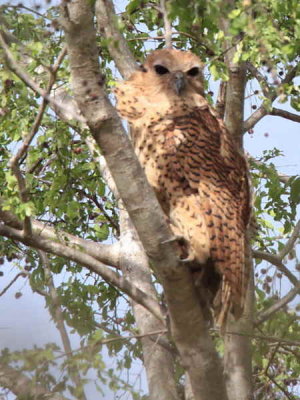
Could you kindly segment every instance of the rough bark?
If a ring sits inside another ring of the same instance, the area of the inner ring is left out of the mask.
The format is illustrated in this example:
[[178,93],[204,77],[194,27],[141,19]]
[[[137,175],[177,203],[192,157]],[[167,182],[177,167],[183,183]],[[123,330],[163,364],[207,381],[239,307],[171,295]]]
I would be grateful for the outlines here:
[[[100,76],[96,48],[95,33],[93,29],[93,16],[86,1],[74,1],[70,3],[64,3],[63,14],[63,23],[65,30],[74,91],[75,96],[81,111],[85,117],[95,139],[102,150],[121,197],[150,260],[151,265],[162,283],[169,310],[172,334],[181,357],[182,364],[188,372],[195,400],[212,400],[227,399],[224,381],[219,360],[211,338],[205,324],[190,272],[176,257],[176,245],[169,241],[172,237],[156,198],[148,184],[118,117],[108,100],[99,81]],[[91,97],[87,91],[87,83],[94,90]]]
[[224,356],[224,371],[228,396],[230,400],[253,400],[252,369],[252,363],[251,365],[252,355],[251,340],[249,336],[239,335],[239,333],[245,333],[250,336],[254,328],[253,327],[254,278],[253,280],[253,273],[247,294],[246,305],[243,317],[238,321],[229,321],[226,327],[228,331],[236,334],[226,334],[224,340],[225,353]]
[[[160,344],[160,336],[152,337],[146,337],[141,339],[143,351],[144,365],[146,371],[150,398],[154,400],[179,400],[176,388],[176,384],[174,374],[174,359],[172,353]],[[120,263],[125,275],[139,287],[144,292],[152,295],[152,297],[158,297],[151,280],[151,274],[148,265],[148,259],[145,254],[143,248],[125,210],[120,212],[120,220],[121,236],[120,240],[122,257]],[[166,329],[166,324],[158,320],[139,304],[133,301],[133,311],[136,323],[140,333],[143,334]],[[168,339],[164,336],[164,337],[168,344]]]
[[[225,0],[224,9],[225,14],[220,22],[223,30],[228,39],[225,45],[225,60],[229,73],[229,80],[226,86],[225,111],[225,123],[229,131],[234,137],[238,145],[242,150],[243,144],[242,134],[243,132],[244,108],[244,95],[246,79],[246,68],[244,63],[236,63],[233,61],[236,49],[233,43],[234,39],[230,38],[229,29],[230,22],[225,13],[234,8],[235,0]],[[224,340],[224,369],[226,380],[227,395],[230,400],[249,400],[253,397],[251,359],[251,339],[247,336],[234,335],[226,334]],[[250,335],[253,330],[253,294],[254,288],[253,283],[248,285],[248,292],[246,298],[245,310],[239,321],[229,320],[225,329],[230,332],[245,332]],[[246,258],[246,262],[251,269],[252,267],[251,256],[249,251]]]
[[113,59],[118,69],[124,78],[128,78],[137,67],[137,65],[128,46],[126,41],[123,36],[120,32],[117,26],[117,17],[114,9],[113,2],[102,0],[97,0],[95,8],[96,12],[97,21],[100,32],[104,34],[107,39],[107,44],[109,52]]

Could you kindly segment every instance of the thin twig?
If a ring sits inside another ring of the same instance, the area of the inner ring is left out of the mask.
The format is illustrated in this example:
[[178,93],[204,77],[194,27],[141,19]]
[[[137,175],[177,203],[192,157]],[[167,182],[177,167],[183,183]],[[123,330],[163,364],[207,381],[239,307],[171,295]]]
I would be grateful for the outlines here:
[[[277,171],[277,174],[280,181],[285,184],[289,182],[289,180],[294,176],[291,176],[281,173]],[[252,161],[259,166],[265,166],[265,163],[256,159],[253,157],[248,153],[246,153],[246,155],[249,161]]]
[[269,262],[278,268],[290,281],[295,287],[299,287],[300,285],[300,284],[297,278],[282,262],[281,258],[277,255],[257,250],[252,250],[253,257],[256,258],[265,260]]
[[282,298],[278,300],[278,301],[268,308],[260,313],[258,315],[255,322],[254,323],[255,326],[257,326],[269,319],[272,315],[282,308],[287,304],[293,300],[299,293],[300,295],[300,287],[294,287]]
[[[270,111],[263,103],[244,123],[243,128],[243,132],[247,132],[260,120],[267,115],[276,115],[293,120],[296,120],[296,122],[299,122],[298,116],[294,114],[286,112],[275,108],[274,114],[272,114],[272,108]],[[277,96],[277,92],[269,86],[267,81],[259,71],[259,70],[250,63],[247,63],[247,68],[257,80],[260,84],[262,91],[264,95],[271,103],[275,100]],[[299,66],[298,64],[291,68],[284,79],[281,82],[279,86],[282,86],[286,84],[291,82],[296,75]]]
[[160,7],[162,15],[163,15],[164,27],[165,34],[164,34],[166,46],[166,48],[172,49],[172,27],[170,21],[168,17],[168,12],[166,4],[167,0],[160,0]]
[[[20,197],[23,203],[29,202],[29,198],[28,191],[26,185],[26,181],[19,167],[19,161],[24,155],[27,151],[35,135],[38,133],[48,101],[44,97],[38,111],[38,112],[31,130],[24,140],[16,155],[12,156],[8,163],[9,168],[11,168],[13,172],[16,177],[19,187]],[[66,52],[66,47],[64,47],[60,53],[54,65],[51,69],[51,73],[45,94],[49,95],[54,84],[56,79],[56,75],[59,67],[65,56]],[[32,235],[32,230],[30,218],[27,216],[25,216],[24,221],[24,231],[26,236]]]
[[[151,337],[163,335],[168,333],[168,329],[162,329],[142,334],[123,336],[113,337],[115,338],[102,339],[92,344],[87,345],[83,347],[73,350],[72,353],[78,352],[92,348],[96,346],[100,346],[108,344],[122,340],[122,341],[126,341],[140,339],[147,337]],[[259,335],[249,334],[242,332],[238,332],[226,331],[225,334],[229,334],[239,336],[245,336],[254,339],[263,340],[271,342],[275,342],[280,344],[284,344],[292,346],[300,346],[300,341],[292,340],[281,338],[276,337]],[[219,329],[210,329],[210,331],[219,333]],[[68,355],[69,354],[64,354],[56,358],[60,358]]]
[[282,261],[284,257],[288,255],[293,248],[295,244],[295,242],[299,239],[300,235],[300,220],[299,220],[296,225],[289,239],[282,250],[280,252],[278,256]]
[[224,81],[222,81],[219,88],[218,96],[216,104],[216,109],[221,118],[223,119],[225,114],[225,107],[226,91],[227,83]]
[[25,272],[21,272],[17,274],[11,281],[0,293],[0,297],[5,294],[10,287],[16,282],[19,277],[23,277],[23,278],[27,276],[27,273]]
[[279,384],[276,381],[270,374],[266,374],[266,376],[281,390],[285,395],[287,400],[288,399],[293,400],[294,398],[290,393],[286,391],[284,387]]
[[[20,169],[18,163],[14,164],[9,165],[11,169],[17,180],[19,190],[20,198],[22,202],[23,203],[27,203],[29,200],[28,190],[27,190],[25,178],[24,178]],[[31,220],[29,216],[25,216],[24,219],[24,234],[27,238],[28,237],[32,235],[32,231]]]
[[251,73],[253,76],[259,83],[261,87],[263,93],[266,98],[271,99],[272,99],[274,95],[276,98],[276,95],[274,89],[271,88],[268,83],[267,80],[254,65],[249,62],[246,63],[247,68]]
[[[51,272],[49,259],[47,255],[44,251],[38,250],[40,258],[45,274],[46,285],[48,288],[49,292],[47,297],[50,299],[53,309],[52,316],[55,322],[63,344],[64,352],[68,354],[72,353],[72,349],[70,340],[65,324],[62,310],[58,294],[56,289],[54,283]],[[75,365],[70,368],[72,372],[70,375],[73,381],[77,388],[81,386],[81,394],[80,398],[83,400],[87,400],[83,388],[83,383],[78,369]]]
[[55,101],[52,96],[48,95],[45,90],[40,87],[22,68],[21,69],[11,53],[9,48],[6,43],[2,32],[0,32],[0,43],[5,53],[6,58],[8,62],[8,65],[11,71],[21,79],[25,84],[27,86],[36,93],[38,94],[48,102],[49,102],[55,111],[59,111],[66,114],[71,116],[75,120],[82,123],[86,124],[86,119],[71,109],[66,109],[62,104]]

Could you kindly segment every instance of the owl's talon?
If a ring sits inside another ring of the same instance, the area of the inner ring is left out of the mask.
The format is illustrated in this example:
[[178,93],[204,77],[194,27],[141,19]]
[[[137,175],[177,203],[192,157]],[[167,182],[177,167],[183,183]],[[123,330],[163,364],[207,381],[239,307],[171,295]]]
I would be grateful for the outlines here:
[[179,242],[184,240],[183,236],[177,235],[175,235],[171,238],[161,242],[161,244],[165,244],[175,242]]
[[180,262],[187,264],[192,263],[196,262],[195,261],[195,257],[192,255],[187,256],[189,257],[184,258],[180,258]]

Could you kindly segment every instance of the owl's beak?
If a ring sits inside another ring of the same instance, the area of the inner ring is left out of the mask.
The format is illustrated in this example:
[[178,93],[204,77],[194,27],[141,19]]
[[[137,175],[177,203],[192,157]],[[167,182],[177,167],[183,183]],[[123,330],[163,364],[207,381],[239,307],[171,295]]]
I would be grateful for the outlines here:
[[183,89],[185,88],[185,84],[186,84],[183,72],[179,71],[178,71],[173,74],[174,79],[174,89],[177,95],[180,95]]

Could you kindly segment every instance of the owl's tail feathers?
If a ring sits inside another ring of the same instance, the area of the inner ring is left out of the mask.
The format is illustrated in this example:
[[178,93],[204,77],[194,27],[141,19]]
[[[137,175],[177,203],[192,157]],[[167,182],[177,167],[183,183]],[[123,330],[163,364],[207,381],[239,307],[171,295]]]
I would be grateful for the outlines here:
[[225,330],[227,318],[227,316],[230,310],[231,296],[231,287],[228,282],[224,284],[224,277],[223,279],[222,288],[222,292],[219,292],[217,296],[214,301],[215,317],[215,321],[216,327],[220,329],[221,333],[223,334]]
[[224,335],[229,312],[237,321],[241,316],[243,312],[244,305],[242,300],[238,302],[234,302],[233,295],[232,286],[230,282],[223,278],[222,288],[214,300],[214,307],[215,321],[216,327],[220,329],[221,333]]

